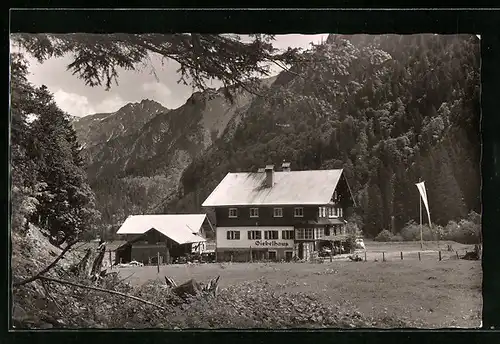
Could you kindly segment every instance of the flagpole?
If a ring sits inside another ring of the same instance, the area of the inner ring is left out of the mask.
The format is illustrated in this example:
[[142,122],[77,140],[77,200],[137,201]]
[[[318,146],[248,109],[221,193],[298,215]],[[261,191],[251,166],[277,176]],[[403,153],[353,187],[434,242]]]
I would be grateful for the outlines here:
[[[419,207],[420,225],[420,239],[421,249],[423,249],[423,241],[422,224],[422,198],[419,191]],[[419,184],[421,181],[419,177],[419,179]]]

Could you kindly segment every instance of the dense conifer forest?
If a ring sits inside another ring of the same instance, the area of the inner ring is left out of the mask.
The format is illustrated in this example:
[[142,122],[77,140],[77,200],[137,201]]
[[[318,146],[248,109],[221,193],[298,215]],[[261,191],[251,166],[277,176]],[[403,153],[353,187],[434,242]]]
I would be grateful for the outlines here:
[[351,212],[366,235],[374,237],[384,229],[397,233],[411,220],[419,220],[419,196],[415,183],[422,179],[426,183],[432,219],[436,224],[444,226],[451,220],[458,221],[472,211],[480,214],[480,66],[479,39],[472,35],[427,35],[344,36],[330,35],[326,42],[303,54],[302,61],[280,75],[268,91],[253,101],[236,130],[221,137],[208,152],[194,161],[184,172],[178,198],[163,210],[185,212],[200,211],[200,205],[227,172],[252,171],[267,164],[279,165],[284,160],[292,162],[293,170],[343,168],[357,201]]

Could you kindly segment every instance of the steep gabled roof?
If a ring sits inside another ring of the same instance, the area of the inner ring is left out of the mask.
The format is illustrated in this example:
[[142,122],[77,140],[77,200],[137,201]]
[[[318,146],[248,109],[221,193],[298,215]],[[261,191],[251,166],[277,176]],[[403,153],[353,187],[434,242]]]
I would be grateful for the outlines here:
[[139,235],[147,232],[152,229],[156,230],[179,244],[193,243],[207,241],[198,234],[206,218],[206,214],[169,214],[167,215],[136,215],[128,217],[117,232],[117,234],[135,234]]
[[320,205],[327,204],[330,200],[343,173],[342,169],[335,170],[321,170],[278,172],[274,172],[272,187],[265,187],[266,173],[228,173],[201,206],[205,207],[232,206],[258,205],[262,206],[267,205]]
[[[74,250],[79,251],[84,251],[89,248],[94,249],[98,248],[100,242],[96,241],[91,241],[89,242],[80,242],[76,244]],[[107,241],[105,242],[106,248],[106,252],[112,251],[110,252],[112,252],[116,250],[119,246],[120,247],[127,242],[126,241],[120,240],[117,240],[113,241]]]

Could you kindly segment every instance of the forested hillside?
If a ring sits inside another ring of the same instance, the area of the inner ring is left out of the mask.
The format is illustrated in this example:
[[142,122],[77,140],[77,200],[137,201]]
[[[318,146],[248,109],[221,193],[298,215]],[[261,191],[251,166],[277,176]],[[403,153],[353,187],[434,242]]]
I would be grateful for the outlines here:
[[[344,168],[356,201],[355,212],[366,235],[375,236],[383,229],[398,231],[410,220],[419,220],[419,196],[415,183],[423,179],[426,183],[433,223],[442,224],[465,217],[471,209],[480,213],[480,140],[479,131],[480,109],[479,99],[480,75],[479,39],[473,35],[426,35],[345,36],[330,35],[326,43],[303,54],[302,62],[281,73],[270,89],[252,102],[235,130],[224,132],[206,153],[194,160],[183,173],[179,197],[162,210],[170,212],[185,212],[200,211],[200,205],[227,172],[254,170],[267,164],[279,165],[283,160],[291,161],[293,170],[312,169]],[[395,228],[390,228],[393,217]]]

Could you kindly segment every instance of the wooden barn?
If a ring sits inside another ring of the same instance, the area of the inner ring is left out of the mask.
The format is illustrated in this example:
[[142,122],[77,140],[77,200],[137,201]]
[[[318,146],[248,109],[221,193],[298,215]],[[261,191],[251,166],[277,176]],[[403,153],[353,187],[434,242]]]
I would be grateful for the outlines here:
[[157,263],[158,256],[160,260],[160,264],[170,264],[177,258],[193,252],[193,248],[206,241],[206,235],[208,231],[213,231],[212,225],[205,214],[167,214],[165,215],[136,215],[128,217],[117,232],[126,242],[116,250],[116,263],[126,263],[132,261],[137,261],[146,264]]

